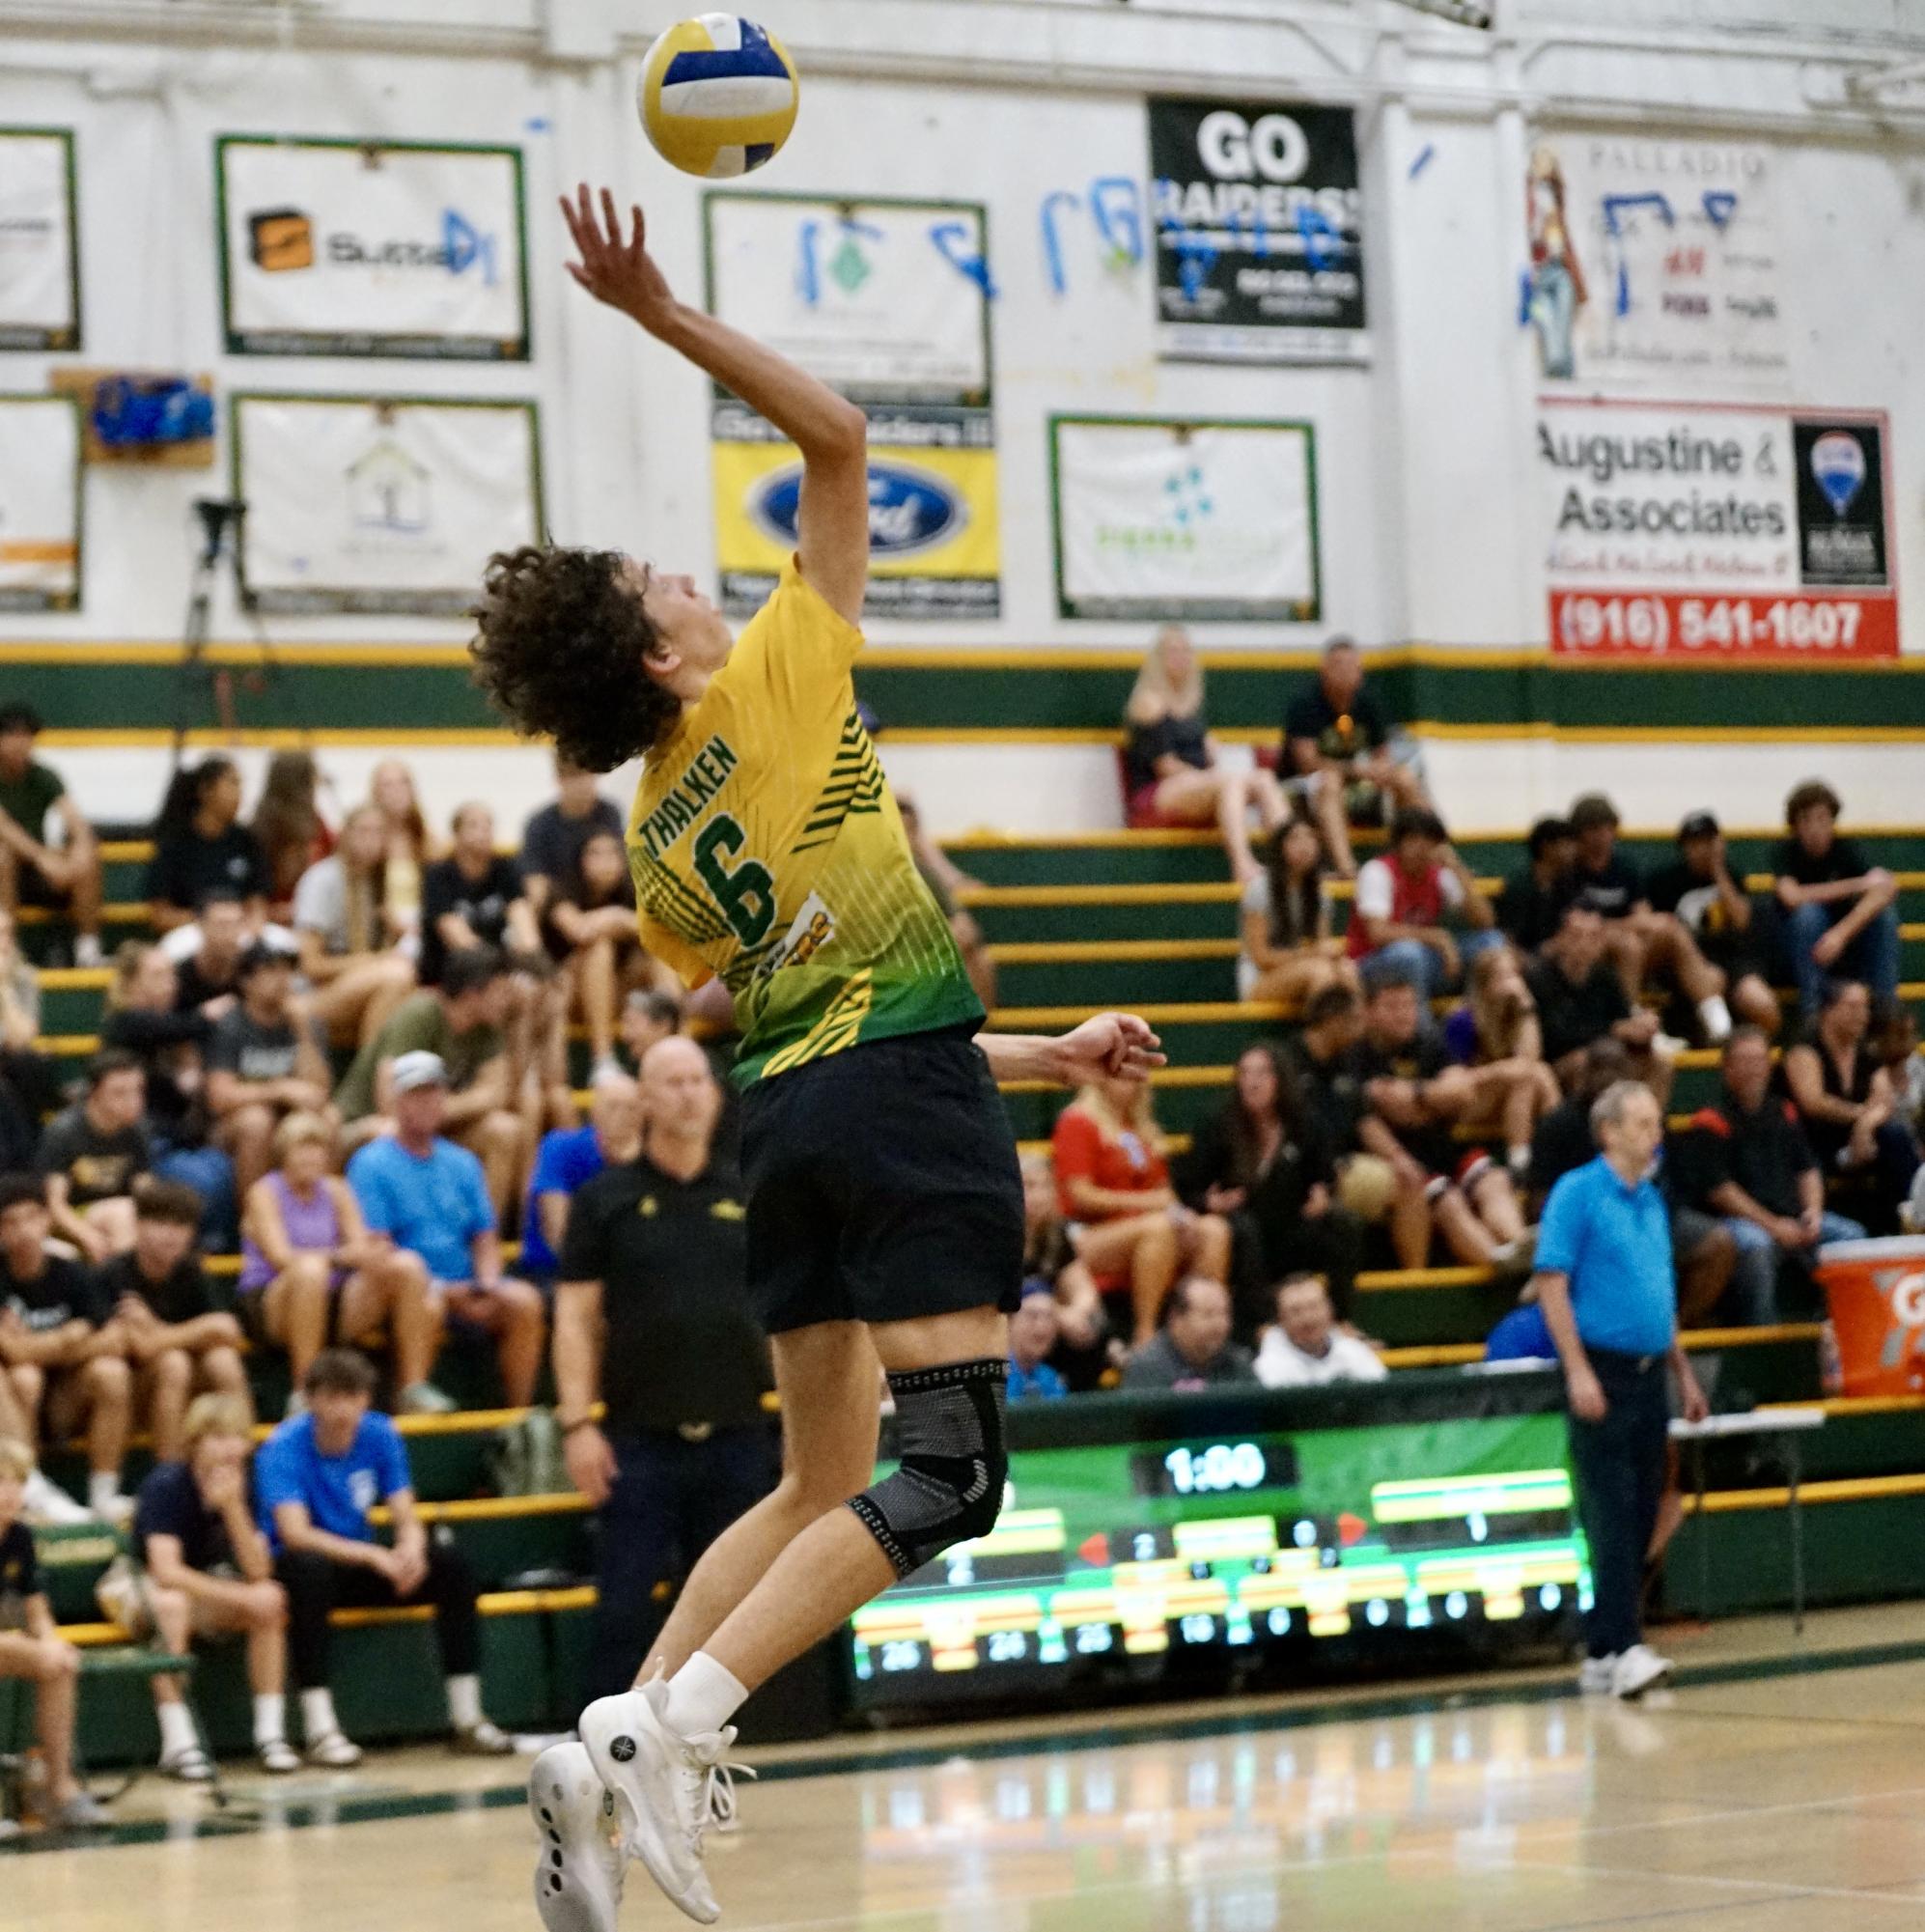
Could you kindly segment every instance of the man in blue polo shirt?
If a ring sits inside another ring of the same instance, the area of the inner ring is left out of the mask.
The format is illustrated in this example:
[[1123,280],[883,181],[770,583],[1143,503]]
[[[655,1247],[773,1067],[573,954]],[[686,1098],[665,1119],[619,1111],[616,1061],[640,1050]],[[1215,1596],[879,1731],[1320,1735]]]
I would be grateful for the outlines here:
[[1641,1578],[1663,1490],[1669,1413],[1666,1369],[1676,1376],[1685,1416],[1701,1420],[1706,1401],[1678,1341],[1669,1211],[1652,1172],[1664,1127],[1658,1100],[1643,1084],[1624,1079],[1608,1087],[1592,1106],[1592,1129],[1603,1154],[1556,1182],[1543,1211],[1535,1260],[1538,1299],[1565,1374],[1570,1410],[1569,1432],[1578,1511],[1591,1554],[1593,1607],[1586,1619],[1587,1657],[1579,1676],[1583,1690],[1634,1698],[1669,1674],[1670,1665],[1642,1641]]

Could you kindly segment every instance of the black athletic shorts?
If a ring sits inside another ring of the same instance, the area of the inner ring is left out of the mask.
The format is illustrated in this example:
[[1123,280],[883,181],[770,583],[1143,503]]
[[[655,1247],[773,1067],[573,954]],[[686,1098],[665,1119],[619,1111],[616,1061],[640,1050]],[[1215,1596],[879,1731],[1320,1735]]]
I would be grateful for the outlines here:
[[829,1321],[895,1322],[989,1306],[1011,1312],[1019,1302],[1025,1230],[1022,1190],[1015,1145],[1003,1103],[970,1025],[866,1043],[755,1083],[743,1095],[742,1138],[749,1297],[767,1332],[777,1333]]

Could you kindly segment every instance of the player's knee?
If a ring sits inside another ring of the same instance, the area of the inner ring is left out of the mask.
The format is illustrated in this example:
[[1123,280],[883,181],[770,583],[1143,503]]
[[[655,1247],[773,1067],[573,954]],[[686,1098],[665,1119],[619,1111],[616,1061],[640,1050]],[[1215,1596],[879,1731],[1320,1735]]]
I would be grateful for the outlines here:
[[1000,1513],[1009,1465],[1003,1423],[1007,1361],[994,1358],[893,1375],[888,1379],[896,1403],[897,1470],[850,1499],[849,1506],[871,1532],[900,1576],[907,1576],[955,1544],[989,1533]]

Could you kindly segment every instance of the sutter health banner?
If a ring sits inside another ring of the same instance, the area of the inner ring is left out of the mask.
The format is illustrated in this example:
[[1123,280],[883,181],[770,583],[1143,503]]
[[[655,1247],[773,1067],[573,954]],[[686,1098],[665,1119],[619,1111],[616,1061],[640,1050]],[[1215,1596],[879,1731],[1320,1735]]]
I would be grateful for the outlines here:
[[1536,432],[1537,495],[1545,524],[1550,648],[1566,655],[1647,657],[1680,652],[1718,658],[1871,658],[1896,655],[1899,640],[1887,515],[1886,423],[1883,414],[1742,406],[1665,406],[1543,398]]
[[224,323],[229,353],[420,357],[479,360],[526,359],[529,348],[523,246],[521,158],[518,150],[229,136],[217,143],[222,236]]

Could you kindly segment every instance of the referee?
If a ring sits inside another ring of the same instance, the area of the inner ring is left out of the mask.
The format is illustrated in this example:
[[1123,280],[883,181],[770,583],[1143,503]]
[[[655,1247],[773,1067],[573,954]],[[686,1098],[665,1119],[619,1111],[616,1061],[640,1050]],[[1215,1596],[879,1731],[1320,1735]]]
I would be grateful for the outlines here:
[[1652,1174],[1663,1129],[1659,1102],[1645,1085],[1625,1079],[1606,1088],[1592,1106],[1591,1122],[1602,1155],[1557,1181],[1545,1206],[1536,1251],[1535,1286],[1567,1380],[1571,1452],[1580,1519],[1589,1547],[1594,1603],[1586,1620],[1587,1657],[1579,1676],[1583,1691],[1634,1698],[1668,1675],[1671,1666],[1641,1639],[1641,1580],[1664,1485],[1669,1412],[1666,1367],[1675,1375],[1685,1416],[1702,1420],[1708,1405],[1677,1339],[1676,1292],[1667,1204]]
[[[746,1299],[745,1221],[738,1174],[711,1158],[722,1096],[702,1049],[686,1038],[669,1037],[649,1048],[641,1067],[646,1125],[640,1159],[594,1178],[574,1198],[564,1244],[554,1315],[554,1368],[570,1477],[600,1512],[598,1597],[589,1694],[611,1694],[630,1685],[661,1620],[656,1587],[688,1571],[718,1534],[773,1488],[777,1471],[771,1430],[760,1404],[770,1384],[767,1347]],[[591,1417],[597,1401],[606,1405],[600,1427]]]

